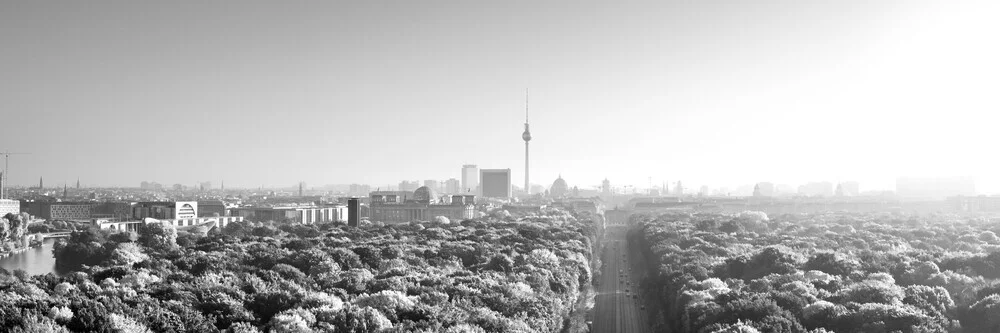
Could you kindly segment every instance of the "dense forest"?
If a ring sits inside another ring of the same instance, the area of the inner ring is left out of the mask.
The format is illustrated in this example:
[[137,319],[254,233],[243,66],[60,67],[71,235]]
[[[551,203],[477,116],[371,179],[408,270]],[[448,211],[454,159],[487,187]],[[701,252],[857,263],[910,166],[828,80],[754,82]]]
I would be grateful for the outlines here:
[[61,277],[51,275],[28,276],[22,271],[0,272],[0,326],[16,332],[538,332],[560,332],[573,323],[571,319],[593,282],[591,257],[596,248],[596,233],[590,218],[552,209],[536,216],[516,218],[508,214],[453,223],[432,222],[353,228],[338,224],[309,225],[262,223],[234,223],[222,228],[181,231],[149,223],[140,232],[110,234],[92,229],[80,230],[55,245],[54,253],[60,265],[74,266],[78,271]]
[[895,214],[833,214],[768,216],[758,211],[731,215],[709,214],[673,214],[658,216],[633,216],[634,225],[628,237],[643,251],[649,266],[649,277],[641,286],[651,293],[660,332],[962,332],[1000,332],[1000,247],[1000,219],[946,215],[914,216]]

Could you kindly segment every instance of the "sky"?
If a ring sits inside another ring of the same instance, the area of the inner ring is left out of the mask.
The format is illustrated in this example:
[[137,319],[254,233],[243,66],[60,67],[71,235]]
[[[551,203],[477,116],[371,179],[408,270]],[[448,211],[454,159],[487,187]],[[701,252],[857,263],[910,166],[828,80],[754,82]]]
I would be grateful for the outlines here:
[[831,1],[793,0],[749,1],[625,1],[356,1],[169,1],[0,1],[0,150],[32,153],[11,156],[9,176],[12,185],[35,184],[40,176],[53,185],[80,180],[84,185],[137,186],[142,181],[191,185],[201,180],[247,187],[359,183],[395,186],[401,180],[460,178],[462,164],[512,169],[514,184],[523,184],[525,88],[530,92],[531,182],[548,186],[559,174],[572,185],[588,188],[607,178],[617,185],[684,181],[685,186],[735,187],[762,181],[792,185],[813,181],[859,181],[863,190],[892,189],[898,176],[973,176],[981,193],[1000,193],[997,155],[993,150],[1000,103],[1000,44],[994,43],[1000,27],[1000,2],[983,0]]

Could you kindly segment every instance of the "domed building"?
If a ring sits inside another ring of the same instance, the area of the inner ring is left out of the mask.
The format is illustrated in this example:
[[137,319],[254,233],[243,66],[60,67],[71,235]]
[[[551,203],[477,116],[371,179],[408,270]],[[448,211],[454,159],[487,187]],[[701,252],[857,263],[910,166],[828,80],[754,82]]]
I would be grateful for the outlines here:
[[416,202],[425,204],[432,203],[436,203],[437,199],[437,195],[436,191],[426,186],[422,186],[415,190],[413,198]]
[[553,183],[550,188],[549,193],[551,197],[565,197],[568,193],[569,189],[568,185],[564,179],[560,176]]

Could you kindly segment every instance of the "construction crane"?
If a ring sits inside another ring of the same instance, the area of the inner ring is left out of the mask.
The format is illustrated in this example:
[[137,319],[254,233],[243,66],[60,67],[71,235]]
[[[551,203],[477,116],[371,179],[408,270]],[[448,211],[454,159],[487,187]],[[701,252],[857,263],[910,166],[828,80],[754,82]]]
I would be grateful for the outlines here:
[[3,173],[0,177],[0,199],[6,199],[6,188],[8,183],[9,175],[8,169],[9,167],[9,155],[27,155],[31,153],[2,152],[0,151],[0,155],[3,155],[5,160]]

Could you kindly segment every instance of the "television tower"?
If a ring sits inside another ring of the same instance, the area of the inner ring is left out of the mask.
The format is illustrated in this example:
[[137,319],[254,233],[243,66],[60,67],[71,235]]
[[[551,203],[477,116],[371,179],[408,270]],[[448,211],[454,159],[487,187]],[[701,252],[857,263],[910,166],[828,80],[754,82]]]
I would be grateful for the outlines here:
[[526,88],[525,105],[525,122],[524,126],[525,128],[522,134],[522,138],[525,142],[525,182],[524,186],[525,192],[530,195],[529,174],[529,142],[531,139],[531,135],[529,130],[528,115],[528,91]]

